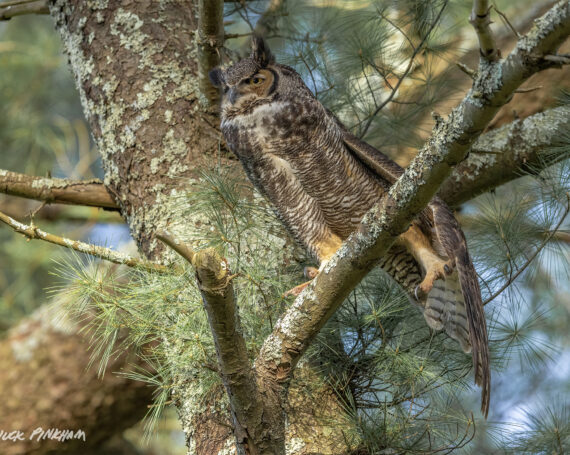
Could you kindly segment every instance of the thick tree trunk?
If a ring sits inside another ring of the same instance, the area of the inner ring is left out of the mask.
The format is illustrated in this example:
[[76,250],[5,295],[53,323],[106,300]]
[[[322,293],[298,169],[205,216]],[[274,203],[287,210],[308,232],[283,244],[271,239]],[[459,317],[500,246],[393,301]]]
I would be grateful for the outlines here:
[[138,245],[148,257],[159,257],[163,247],[152,237],[155,230],[176,222],[171,191],[186,187],[187,181],[182,178],[191,176],[197,159],[215,155],[220,141],[216,118],[203,110],[199,103],[196,56],[197,50],[194,40],[197,21],[194,5],[186,1],[157,2],[153,1],[62,1],[50,2],[50,10],[63,41],[79,91],[84,111],[102,158],[106,186],[115,197]]
[[[158,229],[168,228],[182,237],[186,221],[175,217],[177,200],[170,195],[186,188],[197,161],[217,153],[220,141],[216,118],[204,110],[200,103],[197,73],[195,33],[197,27],[196,4],[181,0],[164,2],[148,1],[108,1],[58,0],[50,3],[50,11],[55,20],[76,81],[84,111],[100,153],[105,173],[104,182],[118,204],[141,251],[149,258],[161,259],[165,248],[153,236]],[[182,412],[181,419],[185,432],[193,437],[195,447],[207,447],[200,439],[207,439],[213,434],[227,432],[209,420],[217,415],[207,412],[198,418],[208,430],[203,436],[193,430],[192,412]]]
[[[179,199],[175,193],[189,188],[193,169],[202,162],[215,157],[218,152],[221,138],[217,127],[219,120],[200,103],[195,32],[198,25],[197,2],[177,1],[112,1],[57,0],[50,2],[50,10],[62,39],[79,91],[84,111],[101,154],[107,188],[115,198],[141,251],[149,258],[164,259],[164,247],[153,237],[157,231],[166,228],[182,239],[187,220],[177,218]],[[185,396],[184,390],[176,390],[178,409],[191,453],[210,455],[233,443],[234,439],[225,422],[228,416],[227,410],[214,403],[205,411],[194,407],[191,398]],[[329,392],[311,411],[307,401],[299,398],[304,393],[301,387],[293,395],[304,410],[299,419],[292,419],[288,431],[288,437],[296,447],[295,453],[341,454],[343,450],[330,428],[316,427],[316,415],[328,415],[328,421],[342,413]]]

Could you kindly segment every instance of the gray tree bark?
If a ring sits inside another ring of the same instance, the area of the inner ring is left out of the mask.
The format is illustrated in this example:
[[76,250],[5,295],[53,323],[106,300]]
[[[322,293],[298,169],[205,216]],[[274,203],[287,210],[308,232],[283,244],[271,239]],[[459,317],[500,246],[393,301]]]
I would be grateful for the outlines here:
[[[155,239],[156,232],[166,228],[183,236],[186,221],[176,216],[179,200],[172,196],[189,184],[179,177],[191,177],[197,160],[215,157],[221,141],[215,115],[201,107],[195,36],[198,25],[197,4],[176,0],[158,2],[147,0],[114,2],[106,0],[53,0],[48,3],[73,70],[85,114],[102,157],[106,187],[113,196],[141,251],[150,259],[166,260],[164,246]],[[266,344],[258,363],[258,373],[273,378],[280,376],[278,387],[287,388],[298,360],[314,336],[335,310],[344,295],[354,287],[378,257],[394,238],[429,200],[455,164],[463,159],[471,143],[517,86],[534,71],[551,65],[541,60],[542,53],[553,50],[570,26],[568,2],[560,2],[553,16],[543,20],[541,34],[531,35],[506,64],[485,64],[473,90],[448,122],[439,124],[428,147],[390,194],[365,220],[359,241],[347,242],[341,253],[283,318]],[[206,411],[194,409],[190,398],[180,389],[178,405],[191,454],[215,454],[226,445],[230,431],[222,424],[228,412],[214,404]],[[296,426],[302,413],[287,407],[296,402],[308,407],[294,381],[284,410],[291,416],[287,440],[297,454],[322,453],[339,454],[347,450],[327,428],[316,427],[310,436],[302,429],[317,421],[314,416]],[[323,400],[330,413],[338,412],[341,406],[323,390]],[[94,383],[92,393],[103,389]],[[310,370],[300,376],[310,377]],[[135,398],[147,399],[142,393]]]

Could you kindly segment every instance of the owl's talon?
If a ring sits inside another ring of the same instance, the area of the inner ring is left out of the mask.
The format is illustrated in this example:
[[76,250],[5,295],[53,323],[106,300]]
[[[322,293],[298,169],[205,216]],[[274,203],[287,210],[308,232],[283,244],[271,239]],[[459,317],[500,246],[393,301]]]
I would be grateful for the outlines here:
[[425,295],[430,294],[428,293],[432,290],[434,283],[434,282],[437,278],[430,274],[420,283],[419,287],[422,293]]
[[423,296],[424,296],[423,292],[421,290],[420,285],[417,285],[414,290],[414,295],[417,301],[419,302],[421,301]]
[[445,279],[452,271],[447,263],[440,261],[434,261],[426,272],[425,276],[423,280],[419,286],[421,291],[426,295],[432,290],[435,281],[439,279]]
[[304,275],[306,279],[311,280],[315,278],[318,275],[319,271],[317,268],[310,266],[306,266],[308,267],[304,267]]

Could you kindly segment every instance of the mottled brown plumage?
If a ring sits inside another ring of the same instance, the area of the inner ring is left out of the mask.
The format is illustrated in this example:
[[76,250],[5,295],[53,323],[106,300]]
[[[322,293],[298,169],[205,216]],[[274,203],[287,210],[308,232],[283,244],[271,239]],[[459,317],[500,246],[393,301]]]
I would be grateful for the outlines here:
[[[221,127],[228,146],[241,161],[249,178],[274,206],[279,217],[295,238],[315,255],[323,265],[357,227],[364,214],[373,206],[403,172],[402,168],[374,148],[355,137],[315,98],[294,69],[276,63],[264,41],[256,37],[253,41],[252,55],[225,70],[217,69],[210,73],[211,82],[223,89],[221,112]],[[461,344],[464,351],[472,352],[476,383],[482,386],[482,412],[487,415],[489,406],[490,378],[487,333],[480,291],[475,271],[468,252],[464,236],[450,209],[439,198],[434,198],[408,230],[402,234],[386,256],[380,260],[380,266],[408,291],[412,301],[419,305],[429,326],[437,330],[443,329]]]

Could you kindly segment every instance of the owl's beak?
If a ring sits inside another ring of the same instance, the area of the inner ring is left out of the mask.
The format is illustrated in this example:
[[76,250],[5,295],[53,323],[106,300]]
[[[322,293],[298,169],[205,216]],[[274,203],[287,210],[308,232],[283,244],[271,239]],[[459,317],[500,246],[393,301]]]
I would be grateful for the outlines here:
[[234,87],[230,88],[228,94],[228,98],[231,104],[235,104],[236,101],[239,96],[239,94],[238,92]]

